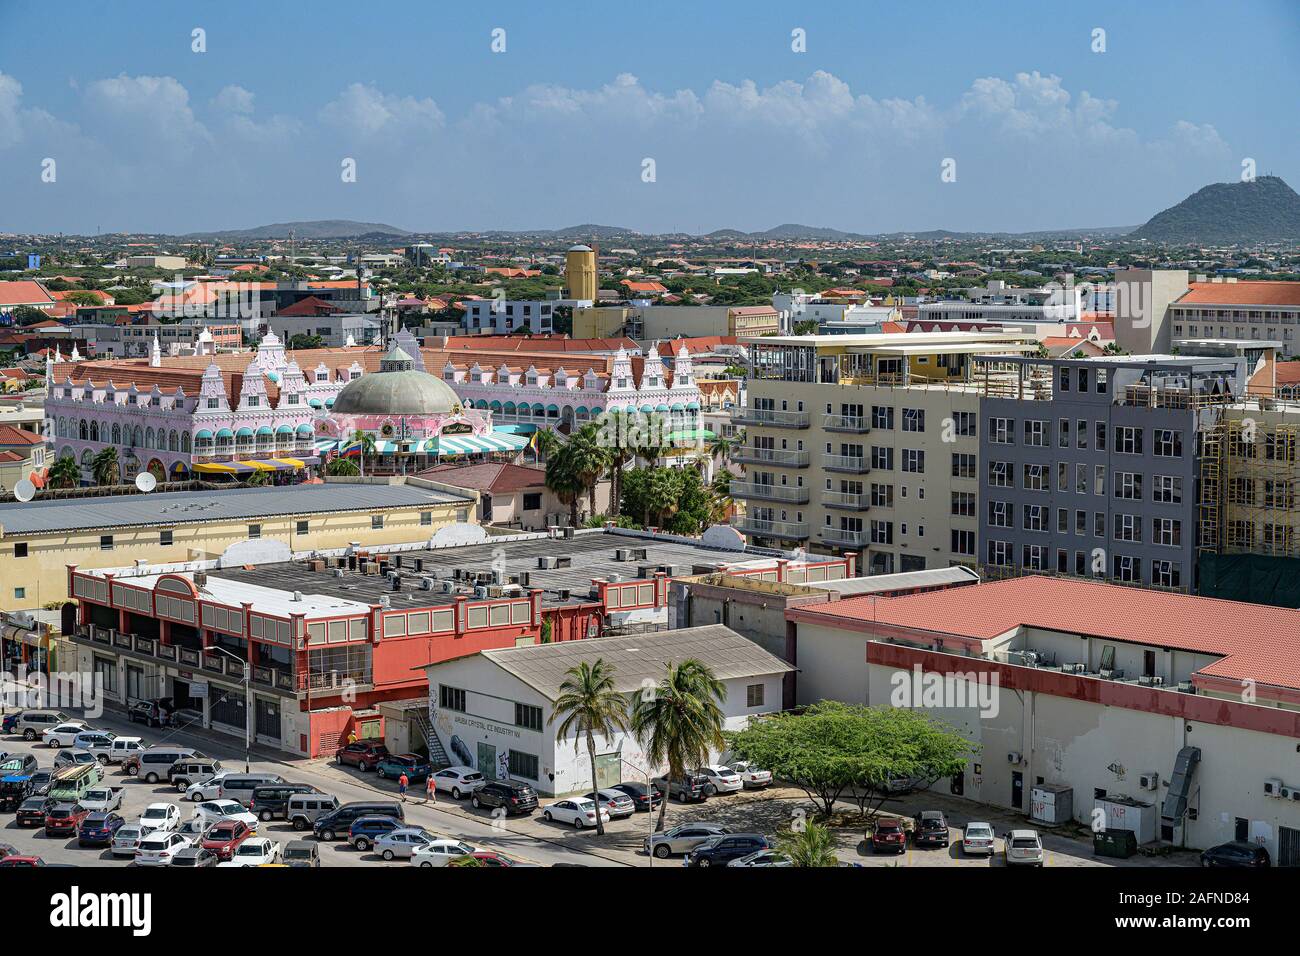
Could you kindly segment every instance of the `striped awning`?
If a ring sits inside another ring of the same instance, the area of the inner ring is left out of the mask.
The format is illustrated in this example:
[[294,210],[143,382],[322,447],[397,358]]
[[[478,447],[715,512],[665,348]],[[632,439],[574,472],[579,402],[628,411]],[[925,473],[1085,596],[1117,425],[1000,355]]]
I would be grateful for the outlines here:
[[522,436],[494,431],[484,435],[443,435],[438,440],[438,455],[444,456],[503,451],[519,451],[528,445],[528,439]]
[[298,458],[273,458],[261,460],[222,462],[209,462],[194,464],[193,469],[196,473],[244,475],[259,471],[299,470],[308,466],[318,464],[320,459],[314,456]]

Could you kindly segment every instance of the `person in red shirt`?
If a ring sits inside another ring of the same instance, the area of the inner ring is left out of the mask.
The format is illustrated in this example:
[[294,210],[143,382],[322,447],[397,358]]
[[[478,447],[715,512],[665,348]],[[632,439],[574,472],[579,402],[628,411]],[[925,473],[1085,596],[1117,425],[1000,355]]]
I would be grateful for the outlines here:
[[409,780],[406,774],[402,773],[399,778],[399,791],[402,802],[406,802],[406,796]]
[[426,782],[427,802],[436,803],[436,783],[434,775],[431,771],[427,778]]

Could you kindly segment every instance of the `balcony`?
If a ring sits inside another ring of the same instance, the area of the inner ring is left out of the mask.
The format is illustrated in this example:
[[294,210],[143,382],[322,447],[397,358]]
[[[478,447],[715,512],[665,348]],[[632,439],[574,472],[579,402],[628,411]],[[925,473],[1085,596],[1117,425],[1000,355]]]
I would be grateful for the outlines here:
[[834,455],[825,455],[822,460],[824,469],[828,471],[843,472],[857,474],[864,474],[871,470],[870,458],[862,456]]
[[869,543],[870,533],[864,530],[829,528],[823,528],[819,535],[822,541],[828,544],[855,549],[866,547]]
[[802,540],[809,538],[809,526],[807,522],[794,522],[773,520],[744,516],[733,520],[731,525],[744,534],[792,540]]
[[825,492],[821,495],[821,502],[825,507],[853,511],[866,511],[870,506],[870,495],[863,493]]
[[745,407],[733,414],[732,422],[738,424],[801,429],[810,427],[810,415],[806,412],[774,410]]
[[740,499],[749,499],[798,504],[807,504],[810,499],[810,490],[806,487],[794,487],[733,480],[730,485],[730,497]]
[[862,416],[827,414],[823,416],[823,428],[828,431],[856,433],[863,434],[871,431],[871,419],[867,416]]
[[795,467],[799,468],[808,467],[810,460],[810,454],[807,450],[802,451],[778,449],[758,448],[745,446],[738,449],[732,456],[732,460],[737,462],[762,464],[783,467]]

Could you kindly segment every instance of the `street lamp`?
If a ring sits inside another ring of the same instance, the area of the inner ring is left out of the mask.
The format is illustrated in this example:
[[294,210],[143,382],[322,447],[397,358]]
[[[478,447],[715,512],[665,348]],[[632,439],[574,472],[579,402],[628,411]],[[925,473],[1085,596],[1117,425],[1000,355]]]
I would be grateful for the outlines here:
[[205,649],[205,651],[216,651],[242,664],[245,694],[245,774],[250,772],[252,702],[251,687],[251,666],[249,662],[218,646],[213,645]]
[[[620,754],[620,762],[629,767],[636,773],[646,778],[647,796],[649,803],[647,815],[649,827],[649,834],[648,839],[653,837],[655,830],[655,823],[656,815],[653,796],[657,791],[652,782],[649,771],[641,768],[629,761]],[[648,851],[649,867],[653,868],[654,860],[653,845],[648,841]],[[599,803],[596,810],[599,814]],[[666,792],[663,799],[667,799]]]

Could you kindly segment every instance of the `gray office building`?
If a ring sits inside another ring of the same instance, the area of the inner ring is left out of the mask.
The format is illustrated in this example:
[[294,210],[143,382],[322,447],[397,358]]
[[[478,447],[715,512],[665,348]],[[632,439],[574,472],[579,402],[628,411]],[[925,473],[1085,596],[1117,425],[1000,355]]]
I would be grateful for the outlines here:
[[1199,453],[1198,432],[1216,419],[1218,407],[1238,399],[1244,389],[1247,362],[1243,359],[1166,356],[1129,356],[1050,360],[1033,357],[997,356],[977,359],[973,378],[983,385],[980,406],[980,560],[990,575],[1041,572],[1097,577],[1112,581],[1190,591],[1196,587]]

